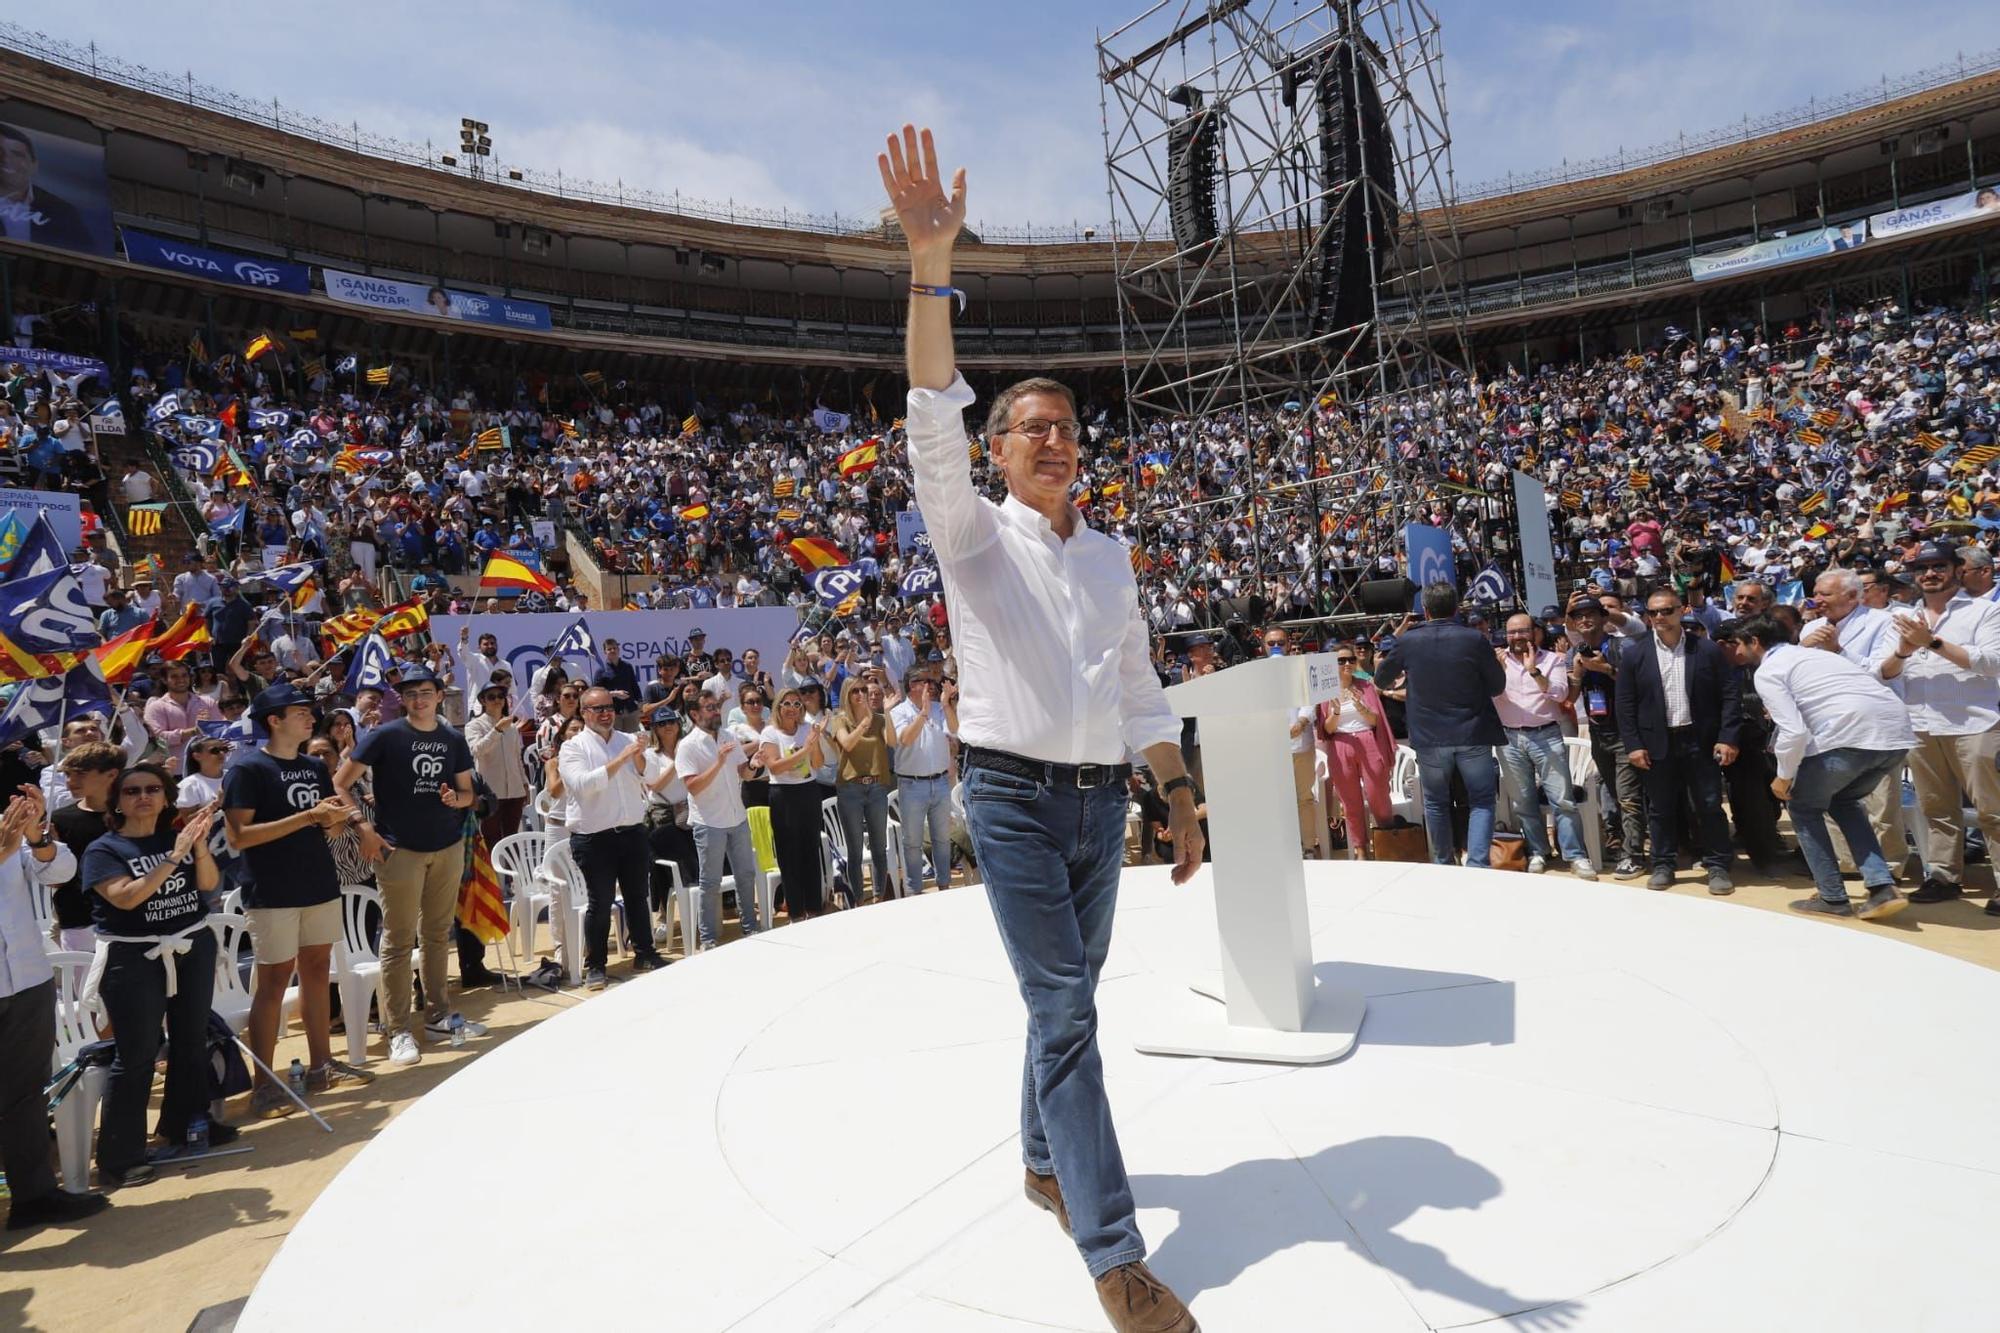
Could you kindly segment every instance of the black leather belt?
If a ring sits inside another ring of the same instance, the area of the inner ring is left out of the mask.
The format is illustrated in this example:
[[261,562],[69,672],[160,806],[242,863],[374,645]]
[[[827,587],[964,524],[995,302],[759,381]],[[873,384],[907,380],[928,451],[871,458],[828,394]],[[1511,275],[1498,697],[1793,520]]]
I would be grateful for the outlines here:
[[945,776],[945,771],[941,770],[930,774],[916,775],[898,773],[896,776],[902,781],[927,781],[939,779]]
[[963,751],[967,766],[981,767],[1034,781],[1086,790],[1126,781],[1134,771],[1130,763],[1072,765],[1036,760],[1001,751],[969,746]]

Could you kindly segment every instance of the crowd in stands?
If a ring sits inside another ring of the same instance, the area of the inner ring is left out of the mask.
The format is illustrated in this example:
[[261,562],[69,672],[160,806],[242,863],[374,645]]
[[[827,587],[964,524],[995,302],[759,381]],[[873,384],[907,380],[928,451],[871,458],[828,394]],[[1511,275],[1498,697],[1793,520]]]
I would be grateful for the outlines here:
[[[719,411],[612,382],[493,379],[436,388],[299,348],[205,363],[154,354],[121,386],[127,461],[107,467],[91,386],[11,365],[0,379],[0,445],[26,481],[107,489],[118,532],[134,531],[133,505],[197,509],[198,548],[162,567],[116,559],[92,520],[72,566],[105,640],[156,627],[107,705],[0,747],[0,784],[18,792],[0,821],[0,1052],[15,1051],[0,1112],[17,1224],[59,1221],[92,1208],[27,1163],[47,1148],[42,1112],[21,1094],[20,1040],[41,1044],[42,945],[96,952],[90,987],[110,1021],[113,1066],[96,1153],[103,1184],[138,1184],[162,1160],[234,1134],[208,1113],[206,1014],[215,940],[202,922],[234,893],[248,912],[256,979],[248,1048],[268,1062],[285,984],[297,975],[311,1059],[300,1089],[257,1070],[247,1113],[281,1116],[324,1088],[373,1075],[332,1055],[328,979],[344,885],[376,887],[389,1063],[414,1064],[426,1043],[481,1035],[450,1003],[453,989],[493,983],[479,935],[453,920],[477,856],[530,826],[573,857],[585,928],[534,981],[606,986],[614,899],[621,899],[634,970],[657,968],[677,884],[695,885],[698,943],[719,942],[724,874],[746,884],[769,847],[789,919],[950,880],[967,853],[956,791],[956,673],[948,608],[934,591],[905,598],[896,514],[912,502],[895,421],[842,422],[750,404]],[[1718,328],[1615,358],[1438,383],[1365,432],[1350,405],[1327,403],[1258,419],[1160,423],[1128,440],[1093,408],[1080,499],[1096,522],[1133,544],[1161,678],[1170,683],[1273,652],[1334,652],[1341,691],[1294,726],[1302,850],[1378,854],[1407,744],[1428,856],[1486,866],[1510,806],[1527,868],[1673,882],[1685,849],[1724,894],[1740,847],[1761,873],[1811,876],[1805,911],[1871,916],[1963,895],[1966,862],[2000,834],[2000,619],[1991,567],[2000,532],[2000,329],[1991,312],[1881,306],[1762,338]],[[578,533],[638,609],[796,604],[814,624],[778,664],[696,639],[644,681],[609,641],[601,659],[516,680],[487,641],[429,642],[420,622],[367,671],[329,622],[386,604],[386,571],[427,610],[504,611],[539,600],[479,597],[464,579],[500,550],[528,555],[556,578],[541,606],[588,607],[566,569],[563,534]],[[1383,446],[1472,572],[1488,562],[1510,517],[1489,502],[1518,466],[1547,483],[1564,601],[1505,614],[1427,586],[1420,621],[1326,617],[1335,585],[1403,571],[1396,513],[1325,526],[1297,512],[1253,534],[1244,489],[1381,466]],[[853,604],[829,616],[788,546],[799,535],[831,538],[863,580]],[[1143,775],[1133,778],[1139,859],[1171,859],[1164,806]],[[148,1147],[149,1035],[168,1030],[166,1095]],[[1602,788],[1604,855],[1589,853],[1578,795]],[[1146,520],[1143,492],[1216,502]],[[49,886],[49,915],[23,923],[28,880]],[[769,929],[752,893],[737,893],[741,930]],[[1867,893],[1857,909],[1842,886],[1844,856]],[[842,856],[819,850],[829,800]],[[1198,776],[1200,736],[1191,725],[1182,744]],[[870,436],[882,445],[868,468],[852,452]]]

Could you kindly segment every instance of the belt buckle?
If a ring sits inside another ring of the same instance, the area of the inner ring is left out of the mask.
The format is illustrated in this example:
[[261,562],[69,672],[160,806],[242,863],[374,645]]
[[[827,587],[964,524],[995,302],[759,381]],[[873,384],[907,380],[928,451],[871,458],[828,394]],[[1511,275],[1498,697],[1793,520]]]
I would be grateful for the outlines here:
[[[1076,770],[1075,786],[1080,790],[1090,790],[1106,784],[1102,775],[1107,771],[1105,765],[1091,765],[1079,765]],[[1091,780],[1085,779],[1088,774]]]

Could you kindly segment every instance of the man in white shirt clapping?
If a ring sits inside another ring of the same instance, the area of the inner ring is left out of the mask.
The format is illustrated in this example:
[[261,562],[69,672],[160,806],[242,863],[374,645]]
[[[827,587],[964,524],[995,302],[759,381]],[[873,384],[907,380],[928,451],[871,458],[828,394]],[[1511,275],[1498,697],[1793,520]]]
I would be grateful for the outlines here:
[[677,746],[675,766],[688,788],[689,826],[695,840],[700,872],[695,897],[700,947],[714,947],[719,934],[721,885],[725,857],[737,887],[743,933],[747,936],[761,930],[754,888],[757,869],[742,792],[742,781],[751,771],[742,743],[733,736],[719,736],[721,713],[720,696],[703,690],[696,698],[693,727]]
[[890,710],[900,830],[907,893],[922,893],[924,838],[928,830],[934,877],[940,890],[948,887],[950,875],[949,819],[952,778],[951,743],[957,728],[957,686],[942,686],[934,667],[908,678],[908,696]]
[[586,729],[563,744],[558,757],[559,771],[571,802],[571,847],[587,893],[584,945],[587,989],[600,990],[605,987],[611,905],[615,893],[622,894],[628,931],[635,951],[633,972],[648,972],[666,965],[652,942],[649,907],[652,855],[644,824],[644,748],[638,737],[614,729],[615,704],[608,690],[594,687],[583,693],[580,706]]

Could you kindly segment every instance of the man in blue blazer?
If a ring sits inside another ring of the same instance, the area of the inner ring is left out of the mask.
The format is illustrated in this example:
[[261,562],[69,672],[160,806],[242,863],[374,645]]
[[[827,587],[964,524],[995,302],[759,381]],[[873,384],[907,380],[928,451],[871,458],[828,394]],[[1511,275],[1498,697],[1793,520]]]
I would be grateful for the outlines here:
[[1434,863],[1454,864],[1455,842],[1451,812],[1451,779],[1454,771],[1461,777],[1471,809],[1467,831],[1466,865],[1483,869],[1489,865],[1498,783],[1494,749],[1506,740],[1493,700],[1507,687],[1505,673],[1487,636],[1455,622],[1459,595],[1450,583],[1432,582],[1421,591],[1426,622],[1400,635],[1378,668],[1378,678],[1394,681],[1400,674],[1407,689],[1406,721],[1408,738],[1418,760],[1426,829]]
[[1684,632],[1682,600],[1670,586],[1654,589],[1645,602],[1651,632],[1628,643],[1620,663],[1615,705],[1621,739],[1630,763],[1641,771],[1648,798],[1652,869],[1647,887],[1662,891],[1672,884],[1677,867],[1677,838],[1683,792],[1692,798],[1709,893],[1723,895],[1734,892],[1730,872],[1733,850],[1724,811],[1721,769],[1735,762],[1741,717],[1739,673],[1713,641]]

